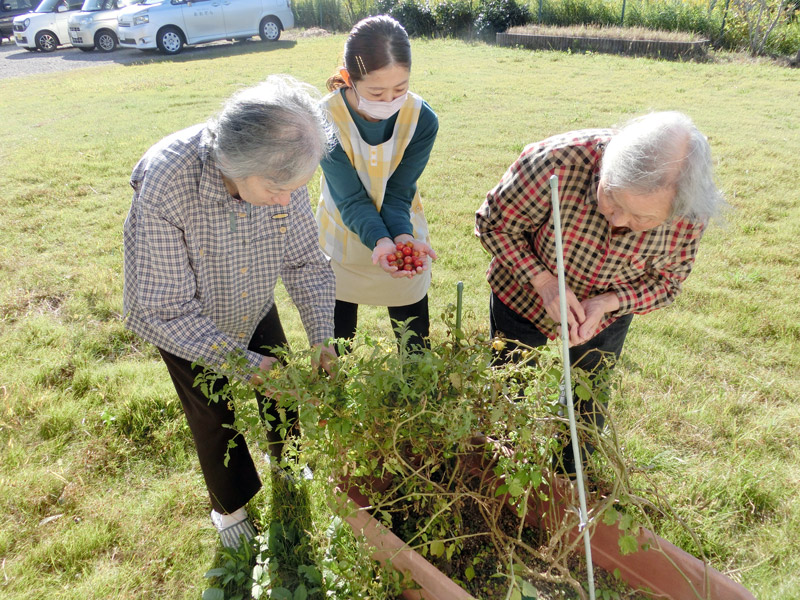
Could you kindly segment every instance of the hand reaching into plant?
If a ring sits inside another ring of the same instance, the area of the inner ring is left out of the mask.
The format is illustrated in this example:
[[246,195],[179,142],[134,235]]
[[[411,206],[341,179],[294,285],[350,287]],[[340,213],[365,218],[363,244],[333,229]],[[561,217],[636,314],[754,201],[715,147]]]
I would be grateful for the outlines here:
[[[613,312],[619,308],[619,300],[615,292],[608,292],[587,299],[581,302],[570,289],[566,287],[568,315],[567,319],[569,330],[569,340],[570,346],[575,346],[585,343],[596,335],[599,325],[606,313]],[[536,291],[542,299],[544,307],[549,317],[557,323],[561,323],[560,304],[558,289],[558,278],[549,273],[543,273],[533,279],[532,283]],[[557,330],[560,337],[561,333],[560,325]]]
[[[544,272],[534,277],[531,282],[535,291],[541,298],[547,315],[557,323],[561,324],[561,314],[558,281],[557,277],[548,272]],[[572,291],[566,287],[567,321],[569,329],[571,345],[576,345],[580,337],[579,329],[586,319],[585,309]]]
[[332,376],[337,356],[334,346],[329,344],[320,344],[314,344],[314,353],[311,360],[313,369],[321,368],[330,376]]
[[587,299],[581,302],[585,314],[585,318],[578,328],[574,343],[571,335],[571,341],[572,345],[578,345],[584,343],[596,335],[599,325],[606,313],[613,312],[619,308],[619,300],[616,294],[612,292],[608,292]]
[[263,385],[264,381],[262,374],[266,374],[275,364],[278,360],[277,358],[268,356],[263,356],[259,366],[259,371],[250,376],[250,383],[254,386],[259,386]]
[[430,260],[435,260],[437,256],[436,252],[427,244],[418,240],[407,234],[404,234],[396,237],[394,241],[389,238],[381,238],[376,245],[372,256],[373,264],[377,264],[394,278],[411,277],[430,268]]

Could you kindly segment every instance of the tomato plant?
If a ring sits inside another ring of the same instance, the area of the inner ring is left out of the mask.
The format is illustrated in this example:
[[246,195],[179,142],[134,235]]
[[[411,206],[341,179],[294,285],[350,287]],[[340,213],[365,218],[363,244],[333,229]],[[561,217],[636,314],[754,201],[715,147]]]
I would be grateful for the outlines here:
[[[432,347],[407,349],[405,344],[359,334],[347,353],[342,350],[331,377],[312,367],[311,351],[283,352],[283,366],[270,370],[261,390],[278,404],[280,414],[292,408],[299,409],[303,437],[289,444],[288,457],[301,452],[310,457],[334,479],[356,485],[370,501],[373,515],[391,528],[415,515],[414,530],[405,541],[429,557],[452,560],[463,551],[470,534],[462,533],[464,505],[477,502],[484,522],[484,534],[492,547],[504,549],[504,565],[514,565],[514,572],[505,574],[511,591],[537,578],[570,583],[580,596],[581,586],[571,575],[566,561],[580,540],[570,541],[566,533],[577,525],[577,515],[568,515],[542,547],[535,547],[515,532],[523,529],[522,516],[516,515],[516,527],[498,526],[506,502],[516,506],[523,513],[532,494],[547,501],[554,453],[561,451],[567,426],[562,414],[560,358],[556,347],[520,348],[517,362],[498,364],[495,356],[506,346],[502,339],[490,339],[482,332],[465,332],[455,327],[452,306],[445,317],[448,333],[444,340],[430,343]],[[597,515],[614,506],[617,514],[634,514],[636,507],[613,429],[608,418],[609,432],[603,435],[588,423],[578,425],[581,436],[598,450],[586,470],[593,484]],[[261,421],[252,403],[243,403],[234,427],[255,430],[255,439],[266,439],[264,428],[286,429],[287,423]],[[599,394],[578,370],[572,376],[589,396]],[[537,556],[548,566],[544,570],[527,567],[521,557]],[[228,392],[249,396],[249,386],[235,378]],[[233,355],[228,362],[233,372],[240,372],[241,364]],[[489,488],[480,483],[488,476],[498,484]],[[465,570],[457,579],[472,582]],[[631,511],[622,510],[622,504],[631,504]],[[389,482],[376,489],[375,481]]]

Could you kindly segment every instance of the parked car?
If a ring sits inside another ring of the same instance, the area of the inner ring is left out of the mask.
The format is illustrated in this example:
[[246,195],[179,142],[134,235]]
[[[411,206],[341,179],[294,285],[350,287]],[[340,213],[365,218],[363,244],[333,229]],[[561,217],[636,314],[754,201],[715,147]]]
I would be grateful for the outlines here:
[[37,5],[39,0],[0,0],[0,42],[3,38],[14,39],[12,24],[14,17],[32,11]]
[[69,38],[67,28],[68,13],[81,9],[83,0],[43,0],[33,12],[15,17],[12,26],[16,44],[31,51],[38,50],[45,52],[53,52],[59,45],[69,43]]
[[139,2],[142,0],[85,0],[79,13],[69,16],[68,23],[70,41],[72,45],[84,51],[90,51],[96,48],[103,52],[110,52],[116,49],[118,44],[117,27],[117,18],[122,8]]
[[145,0],[142,4],[123,9],[118,18],[119,43],[121,47],[144,50],[157,48],[163,53],[172,55],[180,53],[185,44],[195,44],[227,39],[231,40],[246,39],[258,34],[263,40],[274,41],[279,40],[282,30],[294,27],[294,19],[289,0]]

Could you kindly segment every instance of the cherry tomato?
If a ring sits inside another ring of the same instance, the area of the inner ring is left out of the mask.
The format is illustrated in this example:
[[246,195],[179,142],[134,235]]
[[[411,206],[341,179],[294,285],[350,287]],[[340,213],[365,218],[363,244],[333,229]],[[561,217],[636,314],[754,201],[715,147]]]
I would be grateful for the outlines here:
[[409,256],[412,254],[412,250],[410,247],[406,246],[402,249],[402,254],[405,256]]
[[404,264],[413,264],[413,260],[414,260],[412,256],[405,256],[403,260]]
[[413,270],[413,266],[410,264],[405,264],[403,268],[407,271],[411,271]]
[[396,245],[396,250],[401,251],[402,249],[402,248],[406,245],[401,242],[397,242]]
[[424,266],[424,264],[422,260],[418,258],[416,259],[414,259],[413,264],[415,268],[420,268]]

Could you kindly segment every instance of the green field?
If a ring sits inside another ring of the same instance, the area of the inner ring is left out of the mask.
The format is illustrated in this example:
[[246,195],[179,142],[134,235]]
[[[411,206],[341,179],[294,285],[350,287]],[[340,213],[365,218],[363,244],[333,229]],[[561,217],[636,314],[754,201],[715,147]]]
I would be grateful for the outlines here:
[[[526,144],[565,130],[614,125],[644,111],[677,109],[688,113],[709,138],[717,161],[719,183],[733,209],[704,239],[694,272],[673,307],[633,320],[610,410],[628,457],[647,472],[682,518],[694,529],[712,565],[748,587],[761,600],[800,599],[800,205],[797,182],[800,151],[800,73],[764,64],[695,64],[590,55],[533,52],[452,41],[413,41],[412,89],[426,98],[440,117],[440,134],[420,186],[438,255],[430,294],[434,336],[444,335],[439,315],[455,298],[455,282],[465,282],[466,326],[488,329],[487,257],[472,234],[474,211]],[[207,584],[202,575],[217,561],[218,539],[208,519],[208,503],[191,440],[169,378],[154,349],[123,330],[121,230],[131,198],[127,179],[134,164],[150,145],[167,134],[205,119],[236,89],[282,71],[321,87],[340,60],[343,36],[266,44],[250,43],[189,52],[174,60],[1,80],[5,133],[0,146],[0,533],[0,597],[17,599],[198,598]],[[297,316],[281,294],[285,324],[296,347],[306,344]],[[390,335],[384,310],[363,310],[361,323],[377,333]],[[660,534],[691,550],[686,535],[667,528]],[[317,482],[314,499],[321,503],[324,493]]]

